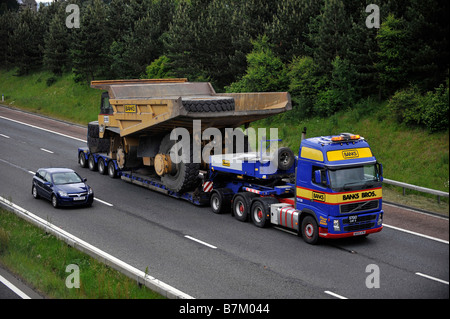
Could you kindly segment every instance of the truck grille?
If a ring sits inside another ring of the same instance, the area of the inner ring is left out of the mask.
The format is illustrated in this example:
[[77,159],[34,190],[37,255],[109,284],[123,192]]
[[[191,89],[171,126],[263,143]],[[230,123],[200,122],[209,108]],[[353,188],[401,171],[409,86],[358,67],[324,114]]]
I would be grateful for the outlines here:
[[358,224],[352,225],[348,225],[343,227],[344,229],[344,231],[349,232],[356,231],[360,230],[373,228],[375,226],[375,222],[371,222],[369,223]]
[[358,212],[371,210],[376,209],[378,208],[379,202],[378,200],[373,200],[369,201],[355,203],[345,204],[340,205],[340,212],[341,214],[354,213]]

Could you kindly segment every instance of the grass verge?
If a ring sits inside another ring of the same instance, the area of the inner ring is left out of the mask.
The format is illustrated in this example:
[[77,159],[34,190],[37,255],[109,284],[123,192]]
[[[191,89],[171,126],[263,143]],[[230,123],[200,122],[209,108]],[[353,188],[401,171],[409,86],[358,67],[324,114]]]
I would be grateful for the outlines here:
[[[10,212],[0,208],[0,264],[11,271],[33,287],[42,295],[47,298],[64,299],[163,299],[165,298],[144,286],[140,286],[133,280],[87,255],[69,246],[62,241],[29,223]],[[66,280],[72,272],[65,269],[69,265],[75,265],[79,266],[80,288],[67,288]]]

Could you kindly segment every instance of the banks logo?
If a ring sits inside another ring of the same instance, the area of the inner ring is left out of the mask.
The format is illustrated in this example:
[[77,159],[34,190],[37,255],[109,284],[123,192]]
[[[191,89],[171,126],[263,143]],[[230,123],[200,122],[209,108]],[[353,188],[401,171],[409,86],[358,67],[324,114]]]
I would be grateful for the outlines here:
[[318,201],[325,202],[326,200],[326,195],[324,193],[312,192],[312,199]]
[[349,159],[358,158],[359,156],[359,154],[357,150],[346,150],[341,152],[343,153],[342,154],[344,159]]
[[136,105],[124,105],[124,109],[126,113],[135,113],[137,112]]

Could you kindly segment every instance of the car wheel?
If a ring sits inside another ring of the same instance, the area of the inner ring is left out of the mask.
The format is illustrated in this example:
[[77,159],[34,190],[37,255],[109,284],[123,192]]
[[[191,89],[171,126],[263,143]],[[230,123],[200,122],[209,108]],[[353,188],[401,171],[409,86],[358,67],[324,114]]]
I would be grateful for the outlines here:
[[35,199],[39,199],[40,197],[38,193],[37,189],[35,185],[33,185],[32,188],[32,194]]
[[56,195],[52,195],[51,202],[52,202],[52,206],[55,208],[58,208],[59,206],[58,201]]

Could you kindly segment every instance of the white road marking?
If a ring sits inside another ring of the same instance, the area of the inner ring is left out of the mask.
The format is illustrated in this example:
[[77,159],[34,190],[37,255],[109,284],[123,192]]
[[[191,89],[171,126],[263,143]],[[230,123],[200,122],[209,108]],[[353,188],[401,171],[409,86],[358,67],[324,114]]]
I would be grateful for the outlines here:
[[114,205],[105,201],[99,199],[94,197],[94,201],[95,200],[99,202],[108,206],[113,207]]
[[349,299],[345,297],[337,294],[333,292],[329,291],[324,291],[325,293],[340,299]]
[[200,240],[197,239],[190,236],[186,235],[185,238],[189,239],[204,245],[213,249],[217,249],[217,247]]
[[418,236],[436,241],[447,244],[449,244],[449,241],[444,240],[430,236],[419,233],[412,231],[389,225],[385,224],[382,225],[385,227],[386,227],[401,231],[407,233],[412,234]]
[[46,149],[44,148],[40,148],[42,151],[47,152],[51,154],[54,154],[54,152]]
[[444,284],[449,285],[449,282],[448,281],[444,281],[444,280],[433,277],[419,272],[416,272],[415,274],[426,278],[429,279],[439,282]]
[[0,136],[1,136],[8,139],[11,138],[9,136],[2,134],[0,134]]
[[85,140],[68,135],[54,131],[40,127],[26,123],[19,121],[0,116],[0,118],[14,122],[20,124],[34,128],[41,130],[58,135],[72,139],[82,142],[86,143],[86,140]]
[[23,299],[31,299],[31,298],[10,282],[0,275],[0,282],[1,282],[12,291],[17,295]]

